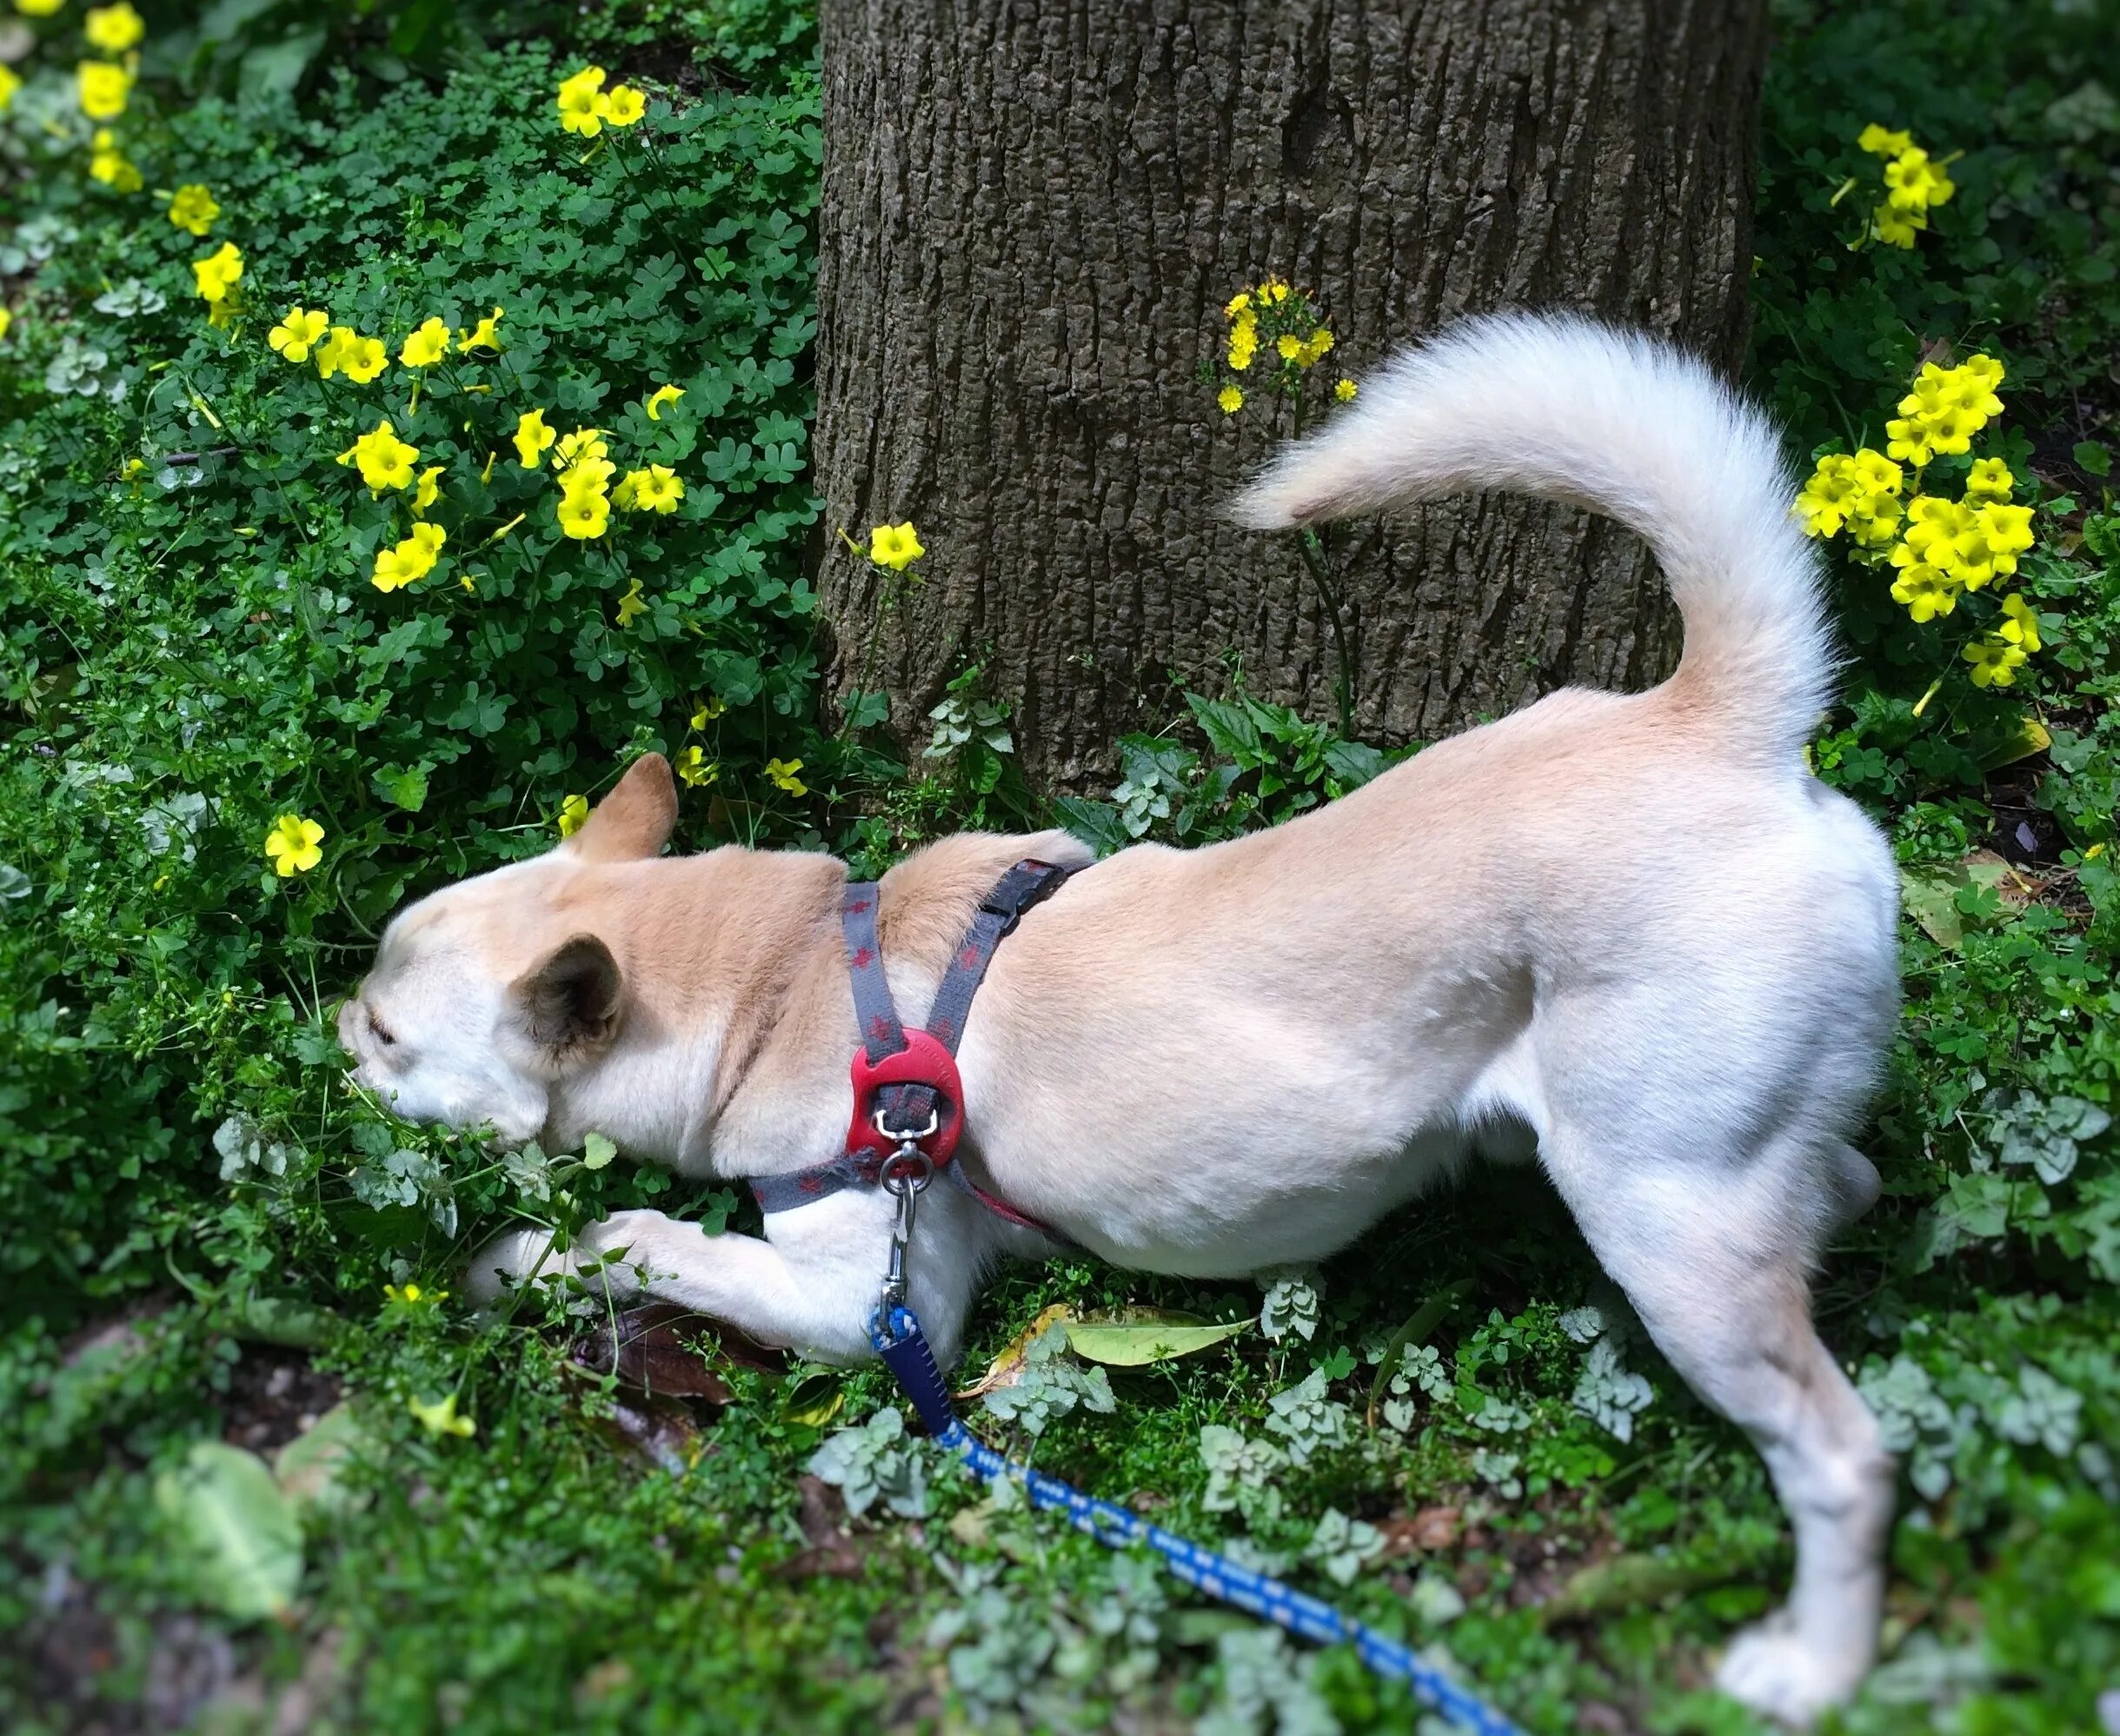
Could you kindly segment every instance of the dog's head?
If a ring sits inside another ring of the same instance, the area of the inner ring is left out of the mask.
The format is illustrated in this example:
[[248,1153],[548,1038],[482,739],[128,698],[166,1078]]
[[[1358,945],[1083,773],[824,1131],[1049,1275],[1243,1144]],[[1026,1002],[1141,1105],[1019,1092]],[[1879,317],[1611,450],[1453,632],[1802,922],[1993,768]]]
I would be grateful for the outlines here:
[[572,1070],[595,1061],[614,1040],[623,1017],[627,990],[619,961],[593,925],[594,902],[568,895],[595,866],[655,857],[666,842],[677,815],[675,784],[667,761],[653,754],[638,759],[573,836],[541,858],[506,867],[432,894],[400,912],[385,929],[372,970],[339,1011],[341,1042],[358,1059],[354,1078],[408,1120],[469,1127],[487,1121],[510,1143],[531,1139],[546,1125],[551,1087]]

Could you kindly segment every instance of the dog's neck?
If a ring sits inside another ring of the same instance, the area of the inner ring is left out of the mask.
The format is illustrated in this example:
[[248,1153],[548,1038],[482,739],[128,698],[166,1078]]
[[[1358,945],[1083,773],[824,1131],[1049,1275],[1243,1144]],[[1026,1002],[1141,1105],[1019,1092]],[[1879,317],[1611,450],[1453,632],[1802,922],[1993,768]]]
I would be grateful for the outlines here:
[[838,968],[838,904],[844,868],[829,856],[762,853],[732,847],[694,856],[614,864],[583,870],[567,895],[570,921],[602,937],[621,963],[625,997],[619,1033],[600,1058],[553,1084],[545,1136],[556,1150],[573,1150],[591,1129],[614,1140],[629,1155],[701,1175],[709,1173],[715,1125],[728,1102],[741,1090],[773,1033],[800,1020],[793,1012],[808,980]]

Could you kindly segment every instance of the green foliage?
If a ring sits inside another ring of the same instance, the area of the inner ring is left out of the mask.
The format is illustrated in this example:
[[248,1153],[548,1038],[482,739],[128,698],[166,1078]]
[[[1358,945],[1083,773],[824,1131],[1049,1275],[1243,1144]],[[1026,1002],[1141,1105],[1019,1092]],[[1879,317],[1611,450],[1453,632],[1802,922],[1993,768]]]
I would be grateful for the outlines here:
[[[327,1016],[391,908],[429,887],[548,848],[564,808],[643,748],[693,756],[680,843],[837,844],[866,872],[954,827],[1044,824],[974,647],[906,768],[865,744],[884,695],[821,720],[807,571],[825,536],[805,479],[818,153],[814,19],[782,0],[648,5],[575,17],[569,53],[442,7],[228,9],[159,24],[120,133],[153,195],[88,180],[69,15],[48,24],[1,136],[0,269],[17,321],[0,343],[0,1717],[28,1733],[130,1718],[201,1630],[236,1661],[209,1717],[234,1729],[293,1683],[342,1728],[682,1728],[838,1729],[920,1718],[1027,1728],[1408,1729],[1417,1710],[1342,1653],[1306,1652],[971,1482],[906,1434],[879,1372],[768,1371],[710,1350],[726,1407],[651,1413],[568,1352],[610,1308],[588,1283],[487,1320],[447,1293],[462,1250],[508,1222],[557,1229],[650,1202],[721,1230],[747,1208],[620,1162],[398,1127],[348,1093]],[[2080,1731],[2119,1664],[2120,1160],[2117,1160],[2120,519],[2109,492],[2120,299],[2096,9],[1897,0],[1851,9],[1784,4],[1766,96],[1752,379],[1808,453],[1884,445],[1883,416],[1933,348],[2007,363],[2002,456],[2037,487],[2038,542],[2020,575],[2047,642],[2008,689],[1971,688],[1946,640],[1890,600],[1890,572],[1844,562],[1841,615],[1858,662],[1813,762],[1888,825],[1907,878],[1906,1009],[1872,1138],[1886,1197],[1833,1254],[1819,1297],[1825,1328],[1905,1459],[1891,1613],[1904,1644],[1843,1728]],[[1786,1568],[1786,1527],[1753,1451],[1691,1400],[1596,1272],[1557,1201],[1517,1171],[1400,1214],[1339,1259],[1239,1287],[1140,1277],[1077,1260],[1004,1273],[974,1323],[974,1367],[1061,1299],[1080,1317],[1247,1320],[1262,1331],[1092,1372],[1050,1331],[1027,1379],[987,1406],[1043,1465],[1452,1655],[1530,1728],[1754,1729],[1727,1701],[1683,1689]],[[1086,839],[1201,844],[1295,816],[1376,776],[1393,758],[1245,693],[1240,675],[1119,750],[1110,800],[1060,804]],[[528,409],[684,480],[678,512],[627,514],[582,542],[558,534],[552,462],[523,468],[510,437]],[[1911,129],[1959,184],[1911,249],[1857,248],[1878,168],[1854,143],[1868,123]],[[375,589],[375,556],[411,534],[411,490],[369,490],[336,456],[386,416],[436,478],[441,564],[402,589]],[[266,1370],[299,1366],[348,1396],[301,1453],[333,1467],[322,1500],[272,1451],[242,1456]],[[266,332],[296,303],[389,344],[391,365],[365,385],[274,355]],[[655,92],[647,123],[588,142],[558,130],[554,86],[590,57]],[[500,343],[414,375],[394,358],[428,317],[462,332],[498,304]],[[244,256],[237,321],[209,325],[189,267],[230,238]],[[282,879],[261,847],[283,814],[322,826],[316,866]],[[168,223],[166,190],[196,180],[223,208],[206,238]],[[69,1632],[98,1634],[109,1668],[65,1651]]]

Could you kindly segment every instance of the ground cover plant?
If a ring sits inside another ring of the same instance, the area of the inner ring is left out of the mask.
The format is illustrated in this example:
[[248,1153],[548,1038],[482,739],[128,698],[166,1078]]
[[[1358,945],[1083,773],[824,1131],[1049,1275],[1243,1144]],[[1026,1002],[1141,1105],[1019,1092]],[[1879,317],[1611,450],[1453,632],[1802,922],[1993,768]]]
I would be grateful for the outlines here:
[[[0,625],[7,642],[0,794],[0,1713],[10,1728],[1013,1728],[1404,1729],[1412,1707],[1342,1653],[1311,1653],[970,1484],[904,1433],[883,1377],[809,1368],[576,1290],[482,1321],[451,1293],[462,1253],[500,1226],[653,1205],[720,1227],[748,1207],[584,1150],[509,1152],[397,1124],[345,1086],[328,1010],[405,894],[548,848],[633,752],[668,752],[688,785],[680,847],[735,841],[846,850],[867,870],[951,826],[1042,822],[1053,809],[1015,775],[1007,713],[968,666],[908,766],[869,736],[880,707],[821,712],[807,578],[820,559],[877,560],[908,585],[949,555],[911,525],[826,526],[805,484],[818,144],[812,25],[799,7],[621,10],[493,48],[449,10],[234,9],[220,33],[124,7],[17,6],[36,43],[0,83]],[[1906,877],[1905,1017],[1871,1138],[1887,1195],[1834,1254],[1819,1314],[1905,1460],[1884,1664],[1844,1729],[2083,1732],[2120,1672],[2120,1162],[2114,1154],[2120,523],[2110,488],[2120,402],[2120,117],[2095,9],[1903,3],[1781,10],[1763,129],[1752,385],[1789,424],[1855,662],[1812,763],[1888,824]],[[1449,1653],[1528,1728],[1740,1732],[1752,1721],[1707,1688],[1715,1648],[1787,1570],[1784,1523],[1753,1453],[1669,1374],[1540,1183],[1513,1174],[1406,1212],[1324,1268],[1196,1286],[1066,1260],[1006,1274],[979,1314],[965,1401],[990,1440]],[[1058,805],[1086,836],[1198,842],[1287,818],[1377,773],[1392,756],[1246,695],[1239,672],[1155,735],[1120,743],[1109,800]],[[1278,318],[1196,397],[1221,438],[1261,439],[1273,364],[1322,396],[1377,358],[1283,356]]]

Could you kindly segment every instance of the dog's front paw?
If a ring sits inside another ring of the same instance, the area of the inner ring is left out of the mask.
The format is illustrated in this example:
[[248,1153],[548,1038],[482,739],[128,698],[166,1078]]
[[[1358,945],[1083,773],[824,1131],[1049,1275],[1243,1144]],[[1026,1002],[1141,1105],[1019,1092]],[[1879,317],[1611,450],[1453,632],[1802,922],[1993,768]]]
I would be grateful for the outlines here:
[[1851,1698],[1868,1669],[1868,1655],[1819,1647],[1799,1633],[1784,1609],[1738,1634],[1729,1647],[1717,1677],[1717,1686],[1755,1712],[1796,1729],[1808,1728],[1824,1710]]

